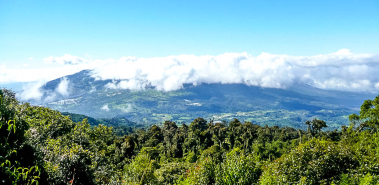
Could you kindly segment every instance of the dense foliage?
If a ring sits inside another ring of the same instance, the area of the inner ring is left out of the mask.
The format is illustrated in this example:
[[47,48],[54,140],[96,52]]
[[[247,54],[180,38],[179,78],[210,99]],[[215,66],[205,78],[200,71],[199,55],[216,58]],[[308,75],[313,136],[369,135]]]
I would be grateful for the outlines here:
[[33,148],[28,145],[25,137],[25,133],[28,129],[29,125],[19,113],[18,103],[13,92],[6,90],[0,90],[0,166],[0,183],[7,184],[38,184],[39,174],[38,166],[35,166],[36,161],[32,156],[28,155],[29,152],[33,152]]
[[0,91],[0,179],[3,184],[136,184],[294,184],[378,184],[379,178],[379,96],[373,100],[368,100],[363,103],[359,115],[354,114],[349,117],[350,125],[334,131],[322,131],[328,124],[317,119],[306,122],[307,130],[298,130],[290,127],[262,126],[249,122],[241,122],[236,119],[229,122],[218,122],[197,118],[188,125],[167,121],[160,125],[154,125],[147,129],[134,125],[118,124],[118,119],[103,120],[102,124],[95,120],[78,115],[65,113],[68,117],[48,108],[19,103],[12,92],[4,89]]

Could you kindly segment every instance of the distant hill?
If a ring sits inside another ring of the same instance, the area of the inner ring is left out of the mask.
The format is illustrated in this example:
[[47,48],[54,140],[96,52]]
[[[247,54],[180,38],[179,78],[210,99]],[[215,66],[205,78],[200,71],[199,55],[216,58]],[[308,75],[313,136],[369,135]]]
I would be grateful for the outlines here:
[[103,125],[116,127],[121,126],[137,127],[141,127],[144,125],[138,124],[127,119],[119,116],[120,117],[108,118],[100,118],[96,119],[85,115],[66,112],[64,112],[60,113],[65,116],[69,116],[72,121],[75,122],[80,122],[84,120],[85,119],[87,119],[88,123],[92,126],[96,126],[100,124],[104,124]]
[[113,127],[113,133],[118,136],[124,136],[132,133],[137,129],[144,129],[149,127],[151,125],[143,124],[138,124],[127,119],[122,117],[118,117],[107,119],[109,118],[101,118],[97,119],[87,116],[80,114],[71,113],[65,112],[60,113],[65,116],[69,116],[72,121],[75,122],[80,122],[86,119],[91,126],[91,127],[101,125],[99,124],[104,125],[109,127]]
[[[185,85],[182,89],[168,92],[158,91],[151,87],[140,91],[136,91],[121,89],[108,89],[104,86],[112,80],[97,80],[91,77],[91,71],[85,70],[78,73],[64,77],[69,81],[69,89],[70,95],[66,97],[56,96],[54,100],[45,102],[41,104],[60,111],[81,114],[96,118],[104,118],[123,117],[134,122],[143,123],[159,123],[166,120],[170,120],[178,122],[189,122],[195,118],[200,117],[217,120],[229,120],[236,117],[241,120],[250,121],[260,124],[287,126],[292,126],[296,128],[302,128],[306,120],[317,118],[324,119],[328,124],[330,129],[338,128],[342,125],[348,124],[346,116],[357,111],[364,99],[374,99],[375,94],[324,90],[303,84],[297,84],[287,89],[265,88],[240,84],[202,84],[197,86]],[[45,93],[45,98],[57,88],[62,79],[57,79],[47,83],[42,87]]]
[[99,123],[99,121],[91,117],[80,114],[71,113],[67,112],[62,112],[61,114],[65,116],[69,116],[70,118],[73,122],[80,122],[84,120],[85,119],[87,119],[89,124],[92,126],[100,124]]

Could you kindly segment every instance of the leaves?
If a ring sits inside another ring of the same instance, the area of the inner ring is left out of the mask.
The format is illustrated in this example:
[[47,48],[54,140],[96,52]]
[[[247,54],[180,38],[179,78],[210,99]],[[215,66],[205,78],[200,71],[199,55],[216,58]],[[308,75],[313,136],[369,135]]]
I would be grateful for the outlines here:
[[40,173],[38,166],[33,166],[33,160],[31,164],[23,160],[23,152],[18,152],[25,149],[25,139],[24,134],[27,128],[27,123],[20,119],[16,113],[18,112],[17,108],[18,102],[14,97],[12,93],[6,90],[0,90],[0,158],[0,182],[8,184],[38,184]]
[[[322,131],[327,126],[325,121],[315,119],[306,123],[309,127],[309,132],[288,127],[262,126],[248,122],[241,122],[235,119],[229,123],[197,118],[188,126],[184,124],[178,125],[174,122],[167,121],[162,124],[154,125],[148,129],[132,129],[126,126],[118,127],[118,119],[110,119],[114,128],[101,124],[91,126],[86,117],[73,115],[84,120],[73,122],[69,117],[48,108],[32,106],[28,104],[20,104],[9,91],[5,93],[0,92],[0,177],[1,182],[9,184],[127,184],[290,184],[376,184],[379,179],[379,135],[377,128],[379,121],[379,96],[374,100],[368,100],[363,103],[359,115],[355,114],[349,116],[351,124],[342,128],[341,131]],[[107,123],[104,118],[101,123]],[[89,120],[93,123],[99,120]]]

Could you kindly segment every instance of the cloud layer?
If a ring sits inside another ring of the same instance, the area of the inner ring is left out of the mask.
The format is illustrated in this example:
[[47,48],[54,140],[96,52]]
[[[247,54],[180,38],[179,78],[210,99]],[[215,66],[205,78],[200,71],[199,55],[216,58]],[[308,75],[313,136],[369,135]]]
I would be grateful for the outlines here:
[[106,61],[99,67],[94,68],[93,73],[93,77],[104,80],[109,79],[116,80],[106,85],[107,88],[116,89],[131,89],[138,90],[143,89],[148,86],[152,86],[159,90],[168,91],[180,89],[185,84],[218,83],[243,83],[248,85],[275,88],[286,88],[297,82],[306,83],[322,89],[330,89],[348,91],[375,91],[379,90],[379,75],[376,70],[379,69],[379,55],[375,54],[355,54],[346,49],[331,54],[311,56],[301,56],[275,55],[267,53],[263,53],[258,56],[252,56],[246,53],[227,53],[215,56],[206,55],[206,56],[183,55],[154,58],[143,58],[127,57],[116,60],[111,59]]
[[[37,81],[43,78],[44,82],[86,69],[91,69],[93,77],[99,80],[114,80],[104,88],[141,90],[151,86],[162,91],[170,91],[182,88],[184,84],[219,83],[241,83],[254,86],[277,88],[287,88],[296,83],[306,83],[319,88],[348,91],[362,91],[379,92],[379,54],[353,53],[345,48],[334,53],[311,56],[302,56],[280,55],[265,53],[255,56],[245,53],[225,53],[217,56],[207,55],[200,56],[190,55],[183,55],[149,58],[123,57],[119,59],[95,60],[83,58],[66,54],[61,57],[49,57],[44,59],[45,63],[49,63],[46,68],[20,69],[10,69],[5,66],[0,66],[0,82],[15,81]],[[69,82],[63,78],[61,83],[54,93],[64,96],[68,95]],[[38,89],[28,85],[25,89],[35,92],[25,96],[25,98],[34,98],[40,96]]]

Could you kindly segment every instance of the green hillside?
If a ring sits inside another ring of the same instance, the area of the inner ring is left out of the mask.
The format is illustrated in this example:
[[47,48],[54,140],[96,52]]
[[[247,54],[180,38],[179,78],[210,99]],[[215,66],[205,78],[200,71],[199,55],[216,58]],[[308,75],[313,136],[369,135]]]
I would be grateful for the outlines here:
[[[201,117],[218,121],[230,121],[236,118],[262,125],[290,126],[305,129],[303,123],[307,120],[317,118],[325,120],[329,123],[331,130],[347,123],[347,115],[357,112],[361,102],[367,99],[372,99],[375,95],[368,93],[357,93],[321,90],[307,85],[297,84],[287,89],[263,88],[241,84],[215,84],[185,85],[181,90],[165,92],[155,90],[153,86],[143,90],[110,89],[105,87],[110,81],[97,80],[91,77],[91,71],[86,70],[66,77],[69,82],[70,97],[57,97],[54,101],[31,102],[35,104],[41,104],[62,112],[68,112],[87,115],[96,118],[103,118],[124,117],[134,122],[146,124],[162,123],[167,120],[174,121],[178,123],[190,123],[194,118]],[[57,79],[46,83],[43,89],[46,98],[57,87],[62,79]]]

